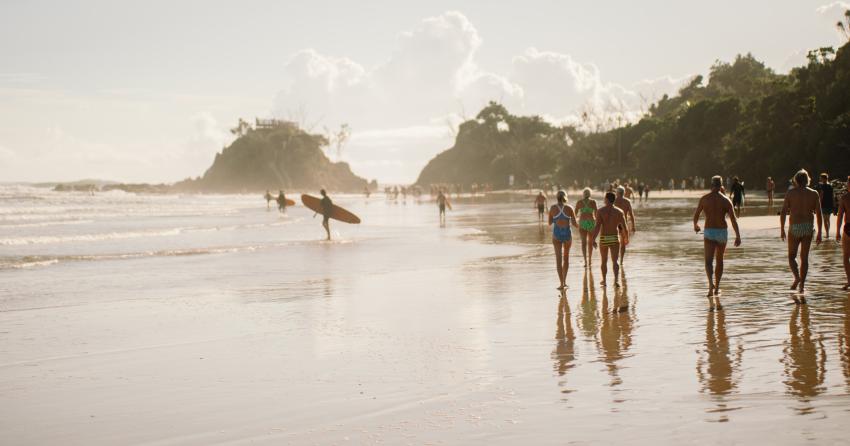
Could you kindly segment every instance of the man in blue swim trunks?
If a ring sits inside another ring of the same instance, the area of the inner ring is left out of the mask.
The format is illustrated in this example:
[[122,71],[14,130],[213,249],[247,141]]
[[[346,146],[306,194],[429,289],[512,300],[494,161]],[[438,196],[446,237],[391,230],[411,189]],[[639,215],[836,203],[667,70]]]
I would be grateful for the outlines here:
[[724,266],[724,257],[728,239],[728,229],[726,221],[727,214],[735,232],[735,239],[734,246],[740,246],[741,242],[740,234],[732,202],[721,192],[723,184],[722,176],[714,176],[711,180],[711,191],[702,197],[694,214],[693,223],[695,232],[699,233],[700,229],[699,223],[700,215],[705,212],[704,247],[706,274],[709,282],[709,288],[707,296],[711,307],[722,308],[719,300],[720,290],[720,281],[722,277]]
[[[785,223],[786,215],[790,216],[790,233],[787,237],[788,247],[788,259],[790,268],[794,277],[794,281],[791,286],[792,291],[797,289],[801,295],[804,291],[808,268],[809,253],[813,239],[819,246],[822,235],[822,213],[819,193],[808,187],[810,183],[810,177],[806,170],[802,169],[794,175],[795,187],[786,193],[780,216],[781,231],[780,236],[782,240],[786,241]],[[798,270],[797,257],[798,248],[800,253],[800,264]],[[815,217],[817,222],[816,238],[814,223]]]

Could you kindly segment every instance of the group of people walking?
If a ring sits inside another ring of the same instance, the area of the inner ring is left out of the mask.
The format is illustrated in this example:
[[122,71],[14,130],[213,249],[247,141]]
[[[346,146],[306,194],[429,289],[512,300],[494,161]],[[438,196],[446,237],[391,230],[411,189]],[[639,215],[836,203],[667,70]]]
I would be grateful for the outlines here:
[[[601,208],[591,197],[591,189],[584,189],[581,198],[572,207],[568,202],[566,190],[557,191],[557,202],[548,209],[548,224],[552,226],[552,238],[560,290],[565,288],[573,230],[579,231],[585,267],[590,266],[593,249],[600,249],[602,285],[606,285],[609,258],[614,272],[614,286],[619,287],[619,272],[630,238],[636,232],[635,217],[631,202],[627,197],[625,187],[619,186],[614,193],[606,192]],[[794,187],[786,192],[780,214],[780,238],[787,243],[789,267],[793,276],[791,287],[803,302],[809,267],[809,254],[812,243],[821,244],[824,225],[829,233],[829,214],[837,210],[835,240],[842,245],[843,265],[847,279],[843,289],[850,290],[850,192],[844,194],[836,207],[833,203],[832,186],[828,187],[827,177],[824,173],[816,190],[810,187],[810,178],[807,171],[799,170],[793,178]],[[729,238],[728,227],[730,223],[734,232],[734,246],[741,246],[741,232],[738,225],[738,215],[744,192],[742,184],[736,177],[728,197],[721,176],[713,176],[710,182],[710,191],[701,197],[693,216],[693,230],[703,234],[705,266],[710,306],[720,308],[720,285],[724,268],[724,257]],[[534,200],[542,222],[545,196],[541,193]],[[769,200],[773,200],[773,188],[768,188]],[[704,225],[700,227],[700,219],[704,214]],[[786,233],[786,219],[790,223]]]
[[[634,212],[630,201],[626,196],[626,187],[618,186],[615,192],[606,192],[602,208],[598,206],[596,200],[591,198],[591,189],[585,188],[582,192],[582,197],[573,206],[568,203],[567,191],[559,190],[556,195],[557,202],[550,207],[548,215],[548,224],[552,226],[557,271],[560,284],[558,289],[566,289],[566,277],[569,267],[569,252],[572,246],[572,229],[578,230],[581,242],[584,265],[588,267],[591,263],[593,249],[599,248],[601,258],[602,286],[607,285],[608,259],[610,258],[613,271],[615,288],[620,286],[619,277],[620,263],[624,257],[630,236],[636,229]],[[541,212],[540,194],[535,202]]]

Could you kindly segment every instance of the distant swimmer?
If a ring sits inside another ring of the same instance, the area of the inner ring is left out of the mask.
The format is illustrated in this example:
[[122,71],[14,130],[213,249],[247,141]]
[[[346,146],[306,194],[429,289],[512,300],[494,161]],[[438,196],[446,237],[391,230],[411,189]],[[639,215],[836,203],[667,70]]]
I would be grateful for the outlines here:
[[534,203],[537,209],[538,213],[539,223],[543,223],[546,210],[547,198],[541,190],[535,199]]
[[820,173],[820,183],[813,188],[818,192],[820,199],[820,205],[823,218],[824,230],[826,234],[826,238],[829,238],[830,226],[830,216],[835,211],[834,196],[834,190],[832,186],[829,182],[828,173]]
[[[842,290],[850,290],[850,176],[848,176],[846,186],[847,192],[844,193],[840,199],[838,207],[838,214],[836,226],[836,241],[840,242],[842,247],[842,253],[843,265],[846,277],[846,282]],[[842,229],[842,220],[844,224]]]
[[440,224],[444,226],[446,219],[446,209],[447,207],[451,208],[448,198],[441,188],[436,199],[439,210],[439,216]]
[[774,203],[775,183],[772,177],[768,177],[766,184],[766,189],[768,200],[768,208],[772,208]]
[[597,245],[596,238],[601,233],[599,244],[602,265],[601,270],[603,278],[600,285],[607,286],[607,261],[610,253],[615,280],[615,286],[619,288],[619,265],[618,260],[621,237],[625,238],[624,230],[626,226],[625,217],[623,211],[614,205],[617,196],[612,192],[605,193],[605,205],[597,211],[597,218],[596,227],[592,235],[593,245]]
[[549,211],[548,224],[552,226],[553,236],[552,240],[555,252],[556,263],[556,267],[560,283],[558,289],[562,290],[566,288],[565,281],[569,265],[569,253],[572,243],[571,225],[578,228],[576,221],[576,216],[573,208],[567,204],[567,193],[560,189],[557,193],[557,203],[552,206]]
[[621,264],[624,262],[624,258],[626,247],[629,244],[631,236],[636,232],[635,218],[631,201],[628,197],[625,196],[629,191],[622,186],[617,189],[614,205],[619,208],[624,212],[626,222],[629,227],[623,226],[625,238],[620,244],[619,255],[619,260]]
[[271,191],[267,190],[264,196],[264,197],[267,202],[267,210],[270,210],[270,203],[274,198],[270,193],[270,192]]
[[735,247],[740,246],[741,242],[740,233],[732,203],[729,198],[722,194],[723,184],[722,176],[714,176],[711,180],[711,192],[701,197],[693,218],[694,231],[700,233],[699,221],[701,214],[705,212],[704,245],[705,269],[709,284],[709,288],[707,296],[711,307],[722,308],[719,301],[720,289],[720,283],[724,268],[724,257],[728,239],[728,229],[725,217],[728,215],[735,233]]
[[730,189],[730,195],[732,198],[732,203],[737,216],[740,216],[741,209],[744,202],[745,192],[743,184],[737,176],[734,176],[732,184]]
[[327,240],[331,240],[331,237],[329,227],[329,223],[330,217],[333,212],[333,203],[327,194],[325,189],[321,189],[320,192],[322,198],[320,202],[322,208],[323,220],[322,225],[326,231],[327,235]]
[[579,217],[579,229],[581,241],[583,257],[585,265],[591,264],[593,238],[591,238],[596,224],[596,219],[597,205],[596,201],[590,198],[591,192],[591,188],[585,188],[582,193],[584,197],[576,203],[575,208]]
[[285,195],[283,191],[279,189],[279,194],[276,200],[278,205],[278,208],[280,212],[285,213],[287,204]]
[[[781,239],[786,241],[785,223],[786,215],[790,215],[790,230],[787,238],[788,244],[788,255],[789,265],[795,280],[791,286],[792,290],[797,289],[800,293],[804,292],[806,277],[807,279],[809,253],[812,241],[815,236],[814,220],[816,216],[817,224],[816,242],[819,246],[821,241],[822,221],[820,198],[816,191],[808,187],[810,183],[810,178],[807,170],[801,169],[794,177],[795,187],[786,193],[780,216],[781,234]],[[798,270],[797,257],[798,247],[800,251],[800,265]]]

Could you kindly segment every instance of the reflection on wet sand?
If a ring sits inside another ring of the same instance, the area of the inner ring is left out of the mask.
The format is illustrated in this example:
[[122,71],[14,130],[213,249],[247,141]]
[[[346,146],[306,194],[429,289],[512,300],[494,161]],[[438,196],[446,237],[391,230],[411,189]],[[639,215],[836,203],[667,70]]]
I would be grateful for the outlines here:
[[720,418],[714,421],[724,422],[729,420],[726,412],[738,409],[738,407],[728,407],[727,396],[736,392],[740,376],[741,363],[743,354],[743,347],[740,343],[733,353],[726,330],[725,313],[719,310],[707,312],[705,333],[706,337],[704,347],[697,361],[696,370],[702,392],[708,392],[716,403],[716,406],[708,410],[709,413],[721,413]]
[[603,287],[600,334],[597,346],[601,360],[604,362],[611,378],[610,386],[614,387],[623,383],[619,373],[619,361],[626,357],[628,351],[632,344],[632,332],[635,320],[634,307],[629,307],[627,285],[623,274],[622,279],[622,286],[614,288],[613,296],[609,306],[608,287]]
[[808,305],[795,305],[792,311],[789,326],[790,336],[783,349],[783,363],[785,367],[785,377],[786,393],[796,397],[805,405],[797,409],[800,414],[810,413],[813,409],[811,402],[812,398],[818,396],[825,390],[824,386],[826,355],[822,337],[813,335],[810,325],[810,317]]
[[850,392],[850,299],[844,299],[844,313],[843,317],[844,325],[844,331],[838,335],[839,358],[841,362],[843,374],[845,379],[845,386],[847,387],[847,391]]
[[597,304],[593,279],[593,275],[589,268],[585,268],[583,276],[583,281],[581,305],[581,318],[578,319],[583,335],[588,339],[596,342],[599,322],[599,317],[597,309]]
[[[567,371],[575,366],[574,362],[576,358],[575,341],[576,336],[572,326],[571,313],[567,299],[566,292],[562,290],[558,306],[555,341],[555,348],[551,355],[554,360],[554,369],[560,377],[564,377]],[[575,391],[571,389],[564,388],[561,392],[566,394]],[[562,387],[566,387],[566,380],[562,379],[558,384]]]

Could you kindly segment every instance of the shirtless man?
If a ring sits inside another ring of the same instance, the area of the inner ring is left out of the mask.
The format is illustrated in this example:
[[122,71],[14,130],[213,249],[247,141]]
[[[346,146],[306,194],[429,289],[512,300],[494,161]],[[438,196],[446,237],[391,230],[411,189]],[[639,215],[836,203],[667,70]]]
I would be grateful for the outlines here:
[[775,187],[775,183],[772,177],[767,177],[766,188],[768,200],[768,207],[771,208],[773,207],[774,195]]
[[634,192],[633,188],[632,188],[628,182],[624,183],[624,194],[625,198],[630,200],[633,198]]
[[[846,283],[842,289],[845,290],[850,290],[850,176],[847,177],[847,192],[843,194],[839,202],[838,209],[838,214],[836,226],[836,241],[841,243],[842,249],[843,265],[846,277]],[[842,220],[844,224],[842,229]]]
[[547,199],[542,190],[541,190],[535,199],[534,203],[537,209],[538,213],[539,223],[543,223],[546,210]]
[[329,228],[329,224],[330,216],[333,212],[333,202],[327,194],[325,189],[321,189],[320,194],[322,197],[320,203],[322,210],[323,219],[322,226],[326,230],[327,236],[327,241],[331,240],[331,236]]
[[724,267],[724,258],[728,237],[728,229],[725,217],[728,215],[736,236],[734,246],[740,246],[741,242],[740,234],[732,202],[721,192],[723,187],[723,178],[715,175],[711,180],[711,192],[701,197],[693,218],[694,231],[700,233],[699,219],[701,214],[705,212],[704,245],[705,271],[709,282],[708,298],[711,309],[715,307],[715,302],[718,309],[722,308],[719,301],[720,285]]
[[446,206],[450,206],[448,198],[441,188],[436,199],[439,210],[439,220],[441,225],[445,225],[446,213]]
[[[795,187],[786,193],[780,216],[781,234],[781,240],[786,241],[785,223],[786,215],[790,215],[790,232],[787,237],[789,265],[794,277],[794,281],[791,286],[792,290],[798,289],[799,293],[804,293],[805,281],[807,276],[809,252],[815,230],[813,222],[815,216],[817,220],[817,226],[816,245],[821,243],[822,217],[820,203],[820,198],[817,192],[807,186],[811,183],[807,170],[800,169],[794,176]],[[799,270],[796,260],[799,248],[801,260]]]
[[619,265],[618,261],[620,245],[620,240],[628,236],[625,233],[626,223],[623,211],[614,205],[617,196],[612,192],[605,193],[605,205],[597,211],[597,220],[595,229],[592,235],[593,244],[594,248],[597,247],[596,237],[601,233],[599,244],[601,258],[601,270],[603,279],[600,284],[606,287],[607,265],[607,260],[610,253],[615,280],[615,287],[619,287]]
[[624,232],[625,236],[624,240],[620,243],[619,254],[619,260],[621,264],[624,262],[624,258],[626,247],[629,242],[630,236],[634,234],[636,230],[635,227],[635,218],[631,202],[628,197],[624,196],[627,194],[627,190],[620,186],[617,190],[614,205],[623,211],[626,222],[630,224],[628,230]]

